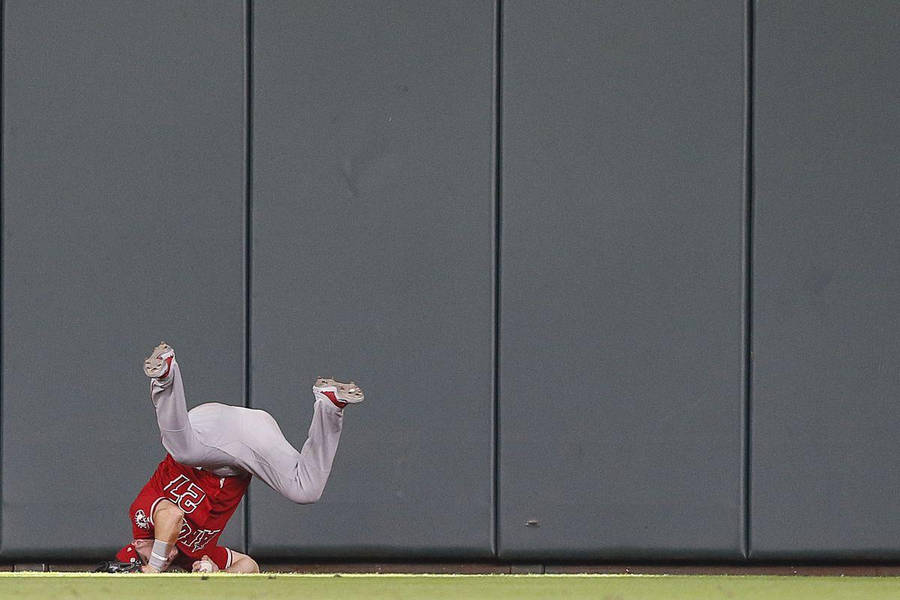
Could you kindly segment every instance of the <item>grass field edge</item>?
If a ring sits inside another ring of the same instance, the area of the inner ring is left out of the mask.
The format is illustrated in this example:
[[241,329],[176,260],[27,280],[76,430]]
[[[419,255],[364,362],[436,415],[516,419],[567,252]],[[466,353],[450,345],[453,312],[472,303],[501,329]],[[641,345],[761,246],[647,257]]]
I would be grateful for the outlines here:
[[166,579],[178,578],[199,579],[223,579],[227,578],[258,579],[329,579],[342,578],[355,579],[366,578],[389,579],[410,579],[414,578],[429,579],[563,579],[680,579],[696,581],[702,579],[720,580],[787,579],[809,580],[898,579],[900,576],[887,576],[883,575],[869,576],[820,575],[722,574],[705,575],[701,574],[630,574],[614,573],[594,574],[590,573],[514,574],[433,574],[399,573],[267,573],[249,574],[215,573],[210,574],[188,573],[136,574],[131,575],[102,573],[21,571],[23,572],[0,572],[0,579],[39,578],[70,579],[91,578],[125,580]]

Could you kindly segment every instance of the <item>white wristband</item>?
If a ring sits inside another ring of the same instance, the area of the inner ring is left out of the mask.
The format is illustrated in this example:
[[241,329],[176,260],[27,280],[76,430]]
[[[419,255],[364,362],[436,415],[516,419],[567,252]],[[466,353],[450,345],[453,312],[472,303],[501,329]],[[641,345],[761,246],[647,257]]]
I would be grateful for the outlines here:
[[168,543],[155,539],[150,555],[149,562],[148,561],[149,566],[158,570],[162,571],[166,565],[170,545]]

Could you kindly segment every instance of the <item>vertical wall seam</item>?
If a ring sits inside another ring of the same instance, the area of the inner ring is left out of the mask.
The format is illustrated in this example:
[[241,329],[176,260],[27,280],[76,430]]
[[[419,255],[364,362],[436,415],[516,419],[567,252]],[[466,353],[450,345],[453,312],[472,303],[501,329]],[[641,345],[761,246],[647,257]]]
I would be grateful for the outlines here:
[[493,498],[493,512],[492,553],[495,557],[499,555],[500,531],[499,515],[500,487],[499,483],[500,463],[500,343],[501,246],[502,178],[502,57],[503,0],[496,0],[495,8],[494,99],[494,229],[494,279],[493,302],[494,306],[493,359],[493,454],[492,458]]
[[743,469],[744,489],[743,552],[746,559],[751,557],[751,538],[752,434],[752,424],[753,328],[753,265],[754,167],[753,157],[754,149],[754,54],[755,19],[754,0],[747,0],[745,19],[745,73],[744,192],[745,225],[744,236],[744,377],[744,426],[743,431],[744,461]]
[[[245,203],[244,248],[245,252],[244,277],[245,292],[244,353],[245,384],[244,407],[251,407],[251,334],[252,314],[251,310],[252,258],[252,137],[253,113],[252,94],[253,42],[252,17],[253,5],[252,0],[245,0],[245,66],[244,70],[245,100],[245,191]],[[248,552],[250,530],[249,525],[250,489],[248,488],[244,503],[244,552]]]
[[5,187],[5,154],[4,150],[5,136],[5,24],[6,0],[1,0],[0,5],[0,554],[2,554],[3,542],[2,478],[3,474],[3,396],[2,392],[3,380],[3,367],[5,363],[3,352],[3,319],[5,315],[3,303],[4,293],[3,279],[5,275],[5,258],[3,232],[5,211],[5,196],[3,192]]

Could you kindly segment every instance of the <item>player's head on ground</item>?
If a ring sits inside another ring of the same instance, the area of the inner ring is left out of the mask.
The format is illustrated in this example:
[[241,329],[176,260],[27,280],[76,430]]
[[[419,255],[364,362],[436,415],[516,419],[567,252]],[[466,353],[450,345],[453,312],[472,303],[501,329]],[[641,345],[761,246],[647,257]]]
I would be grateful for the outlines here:
[[[141,572],[141,567],[148,564],[153,543],[151,539],[135,539],[119,550],[116,554],[114,559],[109,561],[105,561],[98,565],[94,572],[122,573],[133,572]],[[174,559],[177,554],[177,549],[173,547],[170,562]]]

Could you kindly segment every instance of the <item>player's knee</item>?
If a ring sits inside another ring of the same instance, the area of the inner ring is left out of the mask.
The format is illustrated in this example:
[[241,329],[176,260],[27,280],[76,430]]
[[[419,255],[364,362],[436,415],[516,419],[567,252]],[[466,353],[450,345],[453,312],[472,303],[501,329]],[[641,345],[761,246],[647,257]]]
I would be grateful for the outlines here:
[[295,503],[304,505],[307,504],[312,504],[318,502],[322,496],[323,490],[322,488],[305,488],[295,492],[290,498]]

